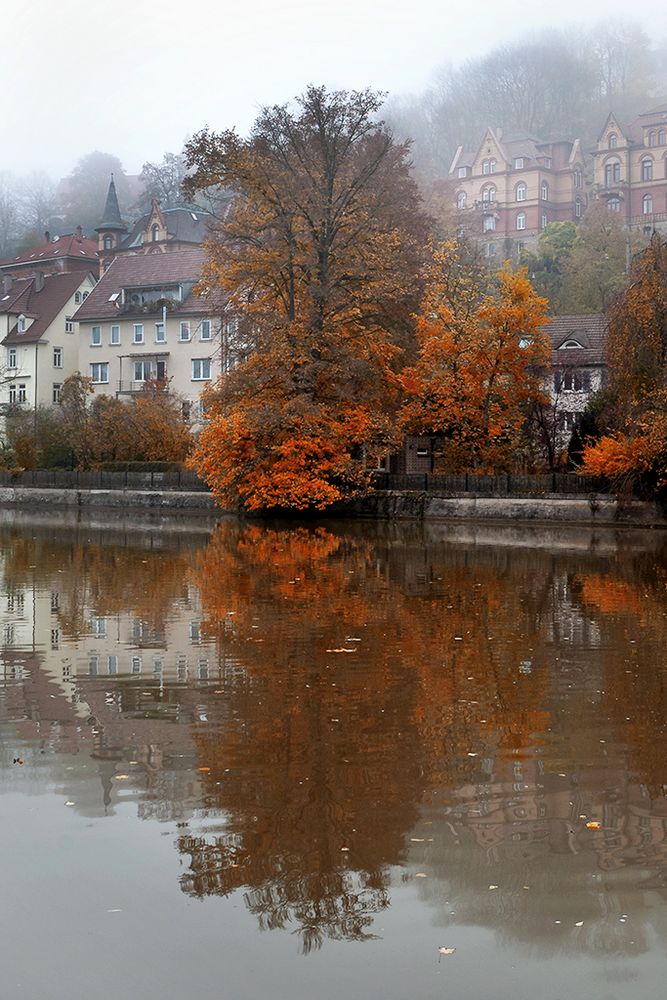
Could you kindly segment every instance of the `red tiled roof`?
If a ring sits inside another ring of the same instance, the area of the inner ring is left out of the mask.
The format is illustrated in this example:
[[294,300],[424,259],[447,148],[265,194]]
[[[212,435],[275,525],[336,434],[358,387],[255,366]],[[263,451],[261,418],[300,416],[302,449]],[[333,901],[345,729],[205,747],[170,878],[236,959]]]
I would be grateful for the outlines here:
[[[128,287],[157,287],[168,284],[198,282],[206,257],[205,251],[198,249],[149,254],[123,255],[116,257],[86,300],[77,311],[74,318],[78,321],[99,320],[117,318],[120,314],[120,299],[110,301],[111,296]],[[205,299],[191,292],[174,313],[209,313],[222,307],[222,298],[219,293]]]
[[82,258],[97,262],[97,243],[77,234],[69,234],[48,241],[17,255],[0,260],[0,269],[29,265],[33,266],[37,269],[48,261],[56,261],[68,257]]
[[23,313],[29,316],[35,317],[34,321],[24,333],[19,333],[15,327],[5,338],[2,343],[7,344],[34,343],[40,340],[51,324],[72,296],[87,278],[86,272],[66,272],[45,276],[42,289],[36,292],[34,288],[36,281],[35,277],[16,279],[13,286],[21,286],[20,294],[12,299],[10,308],[0,298],[0,308],[3,312],[10,311],[14,314]]

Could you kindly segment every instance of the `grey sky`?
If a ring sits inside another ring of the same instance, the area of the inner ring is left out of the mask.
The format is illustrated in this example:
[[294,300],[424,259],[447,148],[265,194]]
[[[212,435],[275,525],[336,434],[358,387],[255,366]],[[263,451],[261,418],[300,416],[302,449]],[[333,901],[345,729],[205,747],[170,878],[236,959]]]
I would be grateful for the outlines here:
[[102,4],[84,0],[26,0],[4,16],[6,30],[2,60],[4,81],[9,82],[3,109],[3,139],[0,149],[0,169],[22,174],[41,168],[56,177],[68,173],[80,157],[96,148],[119,156],[128,172],[138,172],[143,161],[160,159],[164,151],[179,151],[185,136],[207,124],[220,129],[235,125],[244,132],[262,104],[285,102],[311,82],[350,89],[372,86],[396,94],[425,88],[439,64],[460,62],[519,36],[555,24],[554,9],[565,24],[580,22],[584,12],[587,24],[614,16],[637,19],[653,38],[662,41],[667,33],[665,0],[645,0],[634,8],[617,0],[561,0],[554,4],[527,4],[525,0],[477,0],[469,5],[438,0],[265,0],[115,0]]

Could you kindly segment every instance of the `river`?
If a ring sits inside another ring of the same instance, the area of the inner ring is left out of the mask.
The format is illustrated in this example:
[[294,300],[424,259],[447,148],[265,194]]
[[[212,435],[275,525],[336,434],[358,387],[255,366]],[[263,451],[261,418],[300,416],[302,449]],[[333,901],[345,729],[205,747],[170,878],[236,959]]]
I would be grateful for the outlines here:
[[656,1000],[667,982],[667,532],[528,526],[171,519],[0,511],[0,954],[3,1000],[70,1000],[74,997],[221,1000],[368,1000],[571,1000]]

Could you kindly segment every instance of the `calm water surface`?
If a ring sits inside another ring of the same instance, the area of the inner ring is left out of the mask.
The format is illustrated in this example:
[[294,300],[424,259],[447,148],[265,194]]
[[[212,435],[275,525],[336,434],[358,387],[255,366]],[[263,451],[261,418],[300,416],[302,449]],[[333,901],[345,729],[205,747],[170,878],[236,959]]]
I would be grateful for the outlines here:
[[642,1000],[664,995],[667,972],[667,535],[659,533],[447,526],[156,521],[40,517],[0,511],[0,963],[3,1000],[71,1000],[78,997],[219,1000],[350,998],[481,1000]]

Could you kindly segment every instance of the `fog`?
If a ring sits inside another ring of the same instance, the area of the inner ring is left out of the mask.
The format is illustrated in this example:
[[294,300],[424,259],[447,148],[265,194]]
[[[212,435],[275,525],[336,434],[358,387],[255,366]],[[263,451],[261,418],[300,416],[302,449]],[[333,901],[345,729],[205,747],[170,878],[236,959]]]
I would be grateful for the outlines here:
[[[283,0],[251,0],[243,4],[204,0],[117,0],[107,5],[92,5],[86,0],[32,0],[4,17],[3,71],[10,88],[3,109],[3,140],[0,146],[0,169],[20,177],[38,169],[56,180],[69,173],[84,154],[96,149],[116,154],[128,174],[137,174],[146,160],[159,160],[166,150],[180,151],[185,137],[207,124],[218,129],[235,126],[245,133],[261,105],[285,102],[311,82],[347,89],[374,87],[398,96],[425,90],[443,65],[456,66],[506,42],[548,28],[628,16],[628,7],[617,0],[591,0],[584,9],[574,0],[561,0],[560,4],[526,6],[524,0],[480,0],[467,8],[434,0],[336,0]],[[645,0],[636,19],[654,44],[662,48],[667,34],[667,14],[662,0]]]

